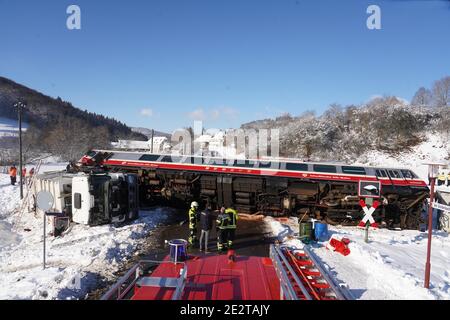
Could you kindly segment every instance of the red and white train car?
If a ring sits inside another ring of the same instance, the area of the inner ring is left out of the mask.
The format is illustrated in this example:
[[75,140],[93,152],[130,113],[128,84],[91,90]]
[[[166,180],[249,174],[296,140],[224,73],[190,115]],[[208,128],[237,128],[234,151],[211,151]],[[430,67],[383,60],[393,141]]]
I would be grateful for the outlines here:
[[195,156],[181,156],[107,150],[91,150],[80,161],[82,167],[89,168],[97,166],[109,171],[132,172],[137,173],[140,178],[141,203],[149,203],[161,200],[186,203],[193,199],[207,201],[214,206],[226,206],[235,205],[238,211],[250,213],[257,212],[273,215],[290,214],[303,215],[326,220],[330,223],[352,224],[359,220],[362,211],[359,205],[358,186],[360,181],[369,181],[380,182],[382,206],[378,208],[375,217],[389,225],[397,225],[403,228],[417,229],[420,223],[422,204],[429,192],[427,184],[412,171],[405,168],[391,168],[356,166],[339,164],[304,162],[297,160],[245,159],[247,160],[214,158]]

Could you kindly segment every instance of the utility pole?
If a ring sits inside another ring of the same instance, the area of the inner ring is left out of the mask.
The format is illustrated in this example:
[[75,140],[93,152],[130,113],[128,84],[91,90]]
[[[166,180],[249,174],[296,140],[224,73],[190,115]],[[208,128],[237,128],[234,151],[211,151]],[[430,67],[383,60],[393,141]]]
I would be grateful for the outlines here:
[[22,145],[22,108],[26,106],[26,104],[21,101],[19,101],[13,105],[18,108],[18,114],[19,134],[19,163],[20,183],[20,199],[23,199],[23,176],[22,172],[23,168],[23,164]]
[[440,164],[432,163],[428,163],[428,174],[430,185],[430,200],[428,208],[428,233],[427,254],[425,268],[425,274],[424,287],[428,289],[430,284],[431,262],[431,250],[432,234],[433,212],[434,193],[435,181],[438,174]]

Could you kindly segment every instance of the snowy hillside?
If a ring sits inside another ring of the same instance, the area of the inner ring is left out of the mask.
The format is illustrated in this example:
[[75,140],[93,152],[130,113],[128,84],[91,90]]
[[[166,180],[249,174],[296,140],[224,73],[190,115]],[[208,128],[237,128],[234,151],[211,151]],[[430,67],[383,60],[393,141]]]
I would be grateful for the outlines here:
[[[351,105],[344,107],[337,105],[331,105],[321,116],[316,116],[314,112],[308,112],[296,117],[287,115],[273,120],[258,121],[242,125],[243,129],[279,129],[280,143],[280,156],[325,162],[336,161],[348,163],[353,162],[362,156],[372,153],[376,150],[393,157],[409,154],[426,141],[430,141],[431,145],[422,145],[422,152],[430,151],[430,147],[436,143],[446,145],[450,137],[450,109],[446,107],[437,107],[410,105],[394,97],[387,97],[383,98],[376,98],[360,106]],[[441,158],[441,160],[450,159],[450,155],[447,151],[435,156]]]
[[448,157],[450,153],[450,141],[446,135],[434,134],[427,134],[424,139],[424,141],[411,149],[401,153],[395,154],[374,150],[368,152],[363,154],[353,161],[353,164],[387,167],[405,167],[413,170],[419,177],[425,181],[428,181],[428,168],[425,163],[431,162],[446,163],[450,164]]
[[[347,257],[325,248],[326,242],[320,242],[312,245],[312,251],[339,282],[347,285],[355,299],[370,300],[398,300],[411,299],[416,300],[443,299],[450,300],[450,272],[448,267],[450,263],[450,238],[448,234],[441,231],[433,233],[431,257],[431,279],[430,290],[423,288],[427,240],[427,233],[412,230],[394,231],[383,229],[370,231],[368,244],[364,242],[364,231],[354,227],[329,226],[329,235],[344,236],[350,239],[350,253]],[[271,227],[274,234],[283,243],[296,248],[303,248],[303,243],[295,238],[298,234],[299,228],[296,217],[281,222],[269,217],[265,220]]]
[[[18,126],[18,122],[14,120],[1,117],[0,118],[0,137],[11,136],[18,136],[19,127]],[[23,128],[22,126],[23,131],[26,131],[28,124],[26,123],[22,123]]]

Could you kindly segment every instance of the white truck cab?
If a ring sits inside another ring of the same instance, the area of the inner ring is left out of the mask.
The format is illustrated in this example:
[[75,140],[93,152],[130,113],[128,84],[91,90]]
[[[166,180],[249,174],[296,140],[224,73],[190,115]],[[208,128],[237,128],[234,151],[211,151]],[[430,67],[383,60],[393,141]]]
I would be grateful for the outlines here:
[[82,224],[89,224],[90,215],[95,202],[94,195],[90,194],[89,181],[89,176],[85,175],[80,176],[75,176],[72,180],[72,220],[77,223]]
[[138,217],[138,183],[136,175],[132,174],[114,173],[109,174],[80,174],[73,177],[72,182],[72,220],[77,223],[83,224],[94,225],[109,223],[120,223],[128,220],[132,220]]

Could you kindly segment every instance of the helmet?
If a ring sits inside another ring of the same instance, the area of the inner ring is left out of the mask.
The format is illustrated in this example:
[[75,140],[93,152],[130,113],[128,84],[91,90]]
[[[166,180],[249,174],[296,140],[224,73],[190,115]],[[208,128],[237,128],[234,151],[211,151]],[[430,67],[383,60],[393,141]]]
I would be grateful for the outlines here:
[[194,200],[191,204],[191,207],[194,208],[194,207],[198,208],[199,206],[199,204],[195,201]]

